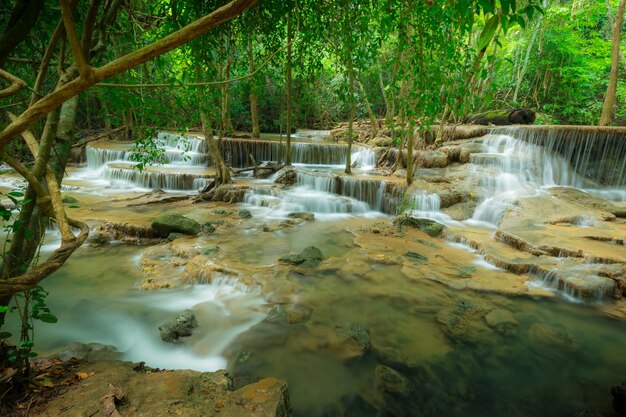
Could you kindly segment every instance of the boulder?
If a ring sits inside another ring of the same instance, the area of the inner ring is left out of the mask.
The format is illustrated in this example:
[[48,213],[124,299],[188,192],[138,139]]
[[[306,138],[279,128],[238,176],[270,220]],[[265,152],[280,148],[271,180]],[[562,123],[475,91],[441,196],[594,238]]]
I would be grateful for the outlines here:
[[173,320],[163,324],[159,327],[161,338],[164,341],[170,343],[178,343],[182,342],[181,338],[191,336],[194,329],[198,326],[196,316],[192,310],[185,310]]
[[158,236],[167,238],[170,233],[180,233],[188,235],[197,235],[201,230],[201,225],[194,220],[177,213],[167,213],[158,216],[154,219],[151,226]]
[[319,248],[312,246],[306,248],[299,254],[293,254],[282,257],[279,260],[279,262],[286,264],[294,265],[307,268],[313,268],[319,266],[320,262],[326,258]]
[[283,168],[276,173],[276,178],[274,181],[275,184],[287,185],[287,186],[295,184],[297,180],[297,173],[296,169],[290,166],[288,166]]

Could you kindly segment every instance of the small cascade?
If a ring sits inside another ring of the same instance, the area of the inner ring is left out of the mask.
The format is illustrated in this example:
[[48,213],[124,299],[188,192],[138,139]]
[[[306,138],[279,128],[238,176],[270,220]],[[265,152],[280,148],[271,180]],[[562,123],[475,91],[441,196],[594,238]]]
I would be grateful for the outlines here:
[[562,186],[569,186],[579,188],[584,188],[593,184],[573,170],[567,160],[560,155],[548,152],[541,146],[523,141],[507,135],[495,134],[485,135],[483,143],[487,148],[487,152],[471,154],[470,161],[476,166],[474,176],[481,190],[482,199],[471,220],[497,225],[503,214],[512,207],[513,201],[520,197],[530,197],[542,192],[541,187]]
[[434,193],[430,193],[424,190],[417,190],[412,194],[410,204],[411,216],[419,218],[426,218],[441,222],[449,222],[453,220],[447,215],[441,212],[441,200],[438,194]]
[[622,128],[582,126],[521,126],[517,127],[493,128],[493,133],[500,133],[512,136],[528,144],[541,148],[546,155],[559,155],[566,162],[571,175],[568,182],[565,177],[555,183],[561,185],[570,185],[579,188],[591,188],[594,192],[603,193],[604,197],[619,201],[626,201],[626,130]]
[[127,188],[137,187],[168,190],[187,191],[197,190],[207,185],[210,176],[205,174],[158,172],[145,170],[141,172],[130,167],[126,167],[111,165],[107,165],[102,172],[102,177],[110,181],[112,187]]
[[128,150],[112,149],[98,148],[91,146],[87,146],[86,151],[87,167],[90,169],[95,170],[100,168],[110,162],[116,162],[127,161],[130,153]]
[[577,266],[572,268],[568,268],[564,271],[560,270],[556,270],[541,272],[536,272],[534,280],[528,283],[532,286],[542,287],[557,292],[569,301],[589,303],[599,303],[614,297],[616,284],[612,279],[598,275],[589,274],[585,267]]
[[[279,149],[284,159],[286,151],[286,144],[273,141],[250,140],[244,139],[227,139],[222,139],[221,150],[223,158],[232,166],[238,168],[251,166],[250,154],[257,162],[270,161],[278,161]],[[347,145],[337,144],[299,143],[291,143],[291,163],[311,165],[342,165],[346,163],[347,151]],[[356,162],[356,167],[371,168],[375,166],[375,156],[373,151],[366,146],[353,146],[354,152],[351,159]]]
[[182,151],[203,154],[208,154],[208,148],[204,139],[202,138],[190,136],[186,136],[179,134],[163,132],[159,132],[157,135],[157,139],[164,148],[175,149]]

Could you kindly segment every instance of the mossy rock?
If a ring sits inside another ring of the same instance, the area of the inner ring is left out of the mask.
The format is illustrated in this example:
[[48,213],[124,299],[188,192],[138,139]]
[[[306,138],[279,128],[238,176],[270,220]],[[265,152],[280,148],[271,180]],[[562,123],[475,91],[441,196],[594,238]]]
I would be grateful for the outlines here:
[[419,265],[427,261],[429,259],[424,255],[422,255],[418,253],[410,251],[407,251],[403,256],[408,259],[412,261],[414,264]]
[[62,202],[66,204],[74,204],[78,203],[78,200],[76,198],[66,195],[62,197]]
[[157,216],[153,221],[151,227],[156,232],[159,237],[167,238],[170,233],[181,233],[187,235],[196,235],[200,232],[202,228],[200,224],[194,220],[177,213],[168,213]]
[[424,232],[433,237],[437,237],[441,235],[441,234],[445,228],[445,226],[431,219],[411,217],[412,216],[404,214],[395,219],[395,223],[399,224],[403,226],[410,226],[418,229]]

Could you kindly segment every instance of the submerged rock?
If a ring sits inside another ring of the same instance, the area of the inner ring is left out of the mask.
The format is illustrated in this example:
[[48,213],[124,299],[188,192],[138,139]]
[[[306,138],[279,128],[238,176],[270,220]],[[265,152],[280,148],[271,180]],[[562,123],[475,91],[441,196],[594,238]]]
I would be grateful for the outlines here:
[[157,216],[152,223],[152,229],[161,237],[167,238],[170,233],[180,233],[188,235],[197,235],[201,230],[201,225],[194,220],[177,213],[167,213]]
[[579,349],[579,345],[566,329],[561,327],[554,327],[550,325],[541,323],[535,323],[530,328],[528,332],[528,338],[531,343],[531,345],[538,353],[545,353],[546,349],[552,349],[560,351],[575,351]]
[[252,215],[250,211],[246,209],[243,209],[238,212],[238,218],[241,219],[248,219],[252,218]]
[[382,392],[405,396],[409,393],[407,379],[397,371],[387,366],[381,365],[377,365],[375,369],[375,373],[377,389]]
[[279,262],[286,264],[294,265],[307,268],[313,268],[318,266],[325,257],[319,248],[313,246],[309,246],[303,250],[300,254],[293,254],[282,257],[279,260]]
[[331,346],[339,355],[341,357],[346,359],[361,356],[370,351],[372,346],[370,338],[368,325],[354,324],[351,323],[344,326],[337,326],[335,329],[335,337],[331,342]]
[[173,320],[163,324],[159,327],[161,338],[164,341],[170,343],[179,343],[181,342],[180,338],[191,336],[194,329],[198,326],[195,314],[192,310],[185,310]]
[[492,333],[483,319],[486,313],[486,309],[467,300],[461,299],[455,303],[453,307],[441,309],[437,315],[437,321],[441,324],[443,333],[452,339],[463,342],[476,343],[483,343]]
[[514,317],[512,313],[506,310],[496,309],[491,311],[484,317],[485,321],[489,327],[501,333],[508,334],[513,332],[518,324]]

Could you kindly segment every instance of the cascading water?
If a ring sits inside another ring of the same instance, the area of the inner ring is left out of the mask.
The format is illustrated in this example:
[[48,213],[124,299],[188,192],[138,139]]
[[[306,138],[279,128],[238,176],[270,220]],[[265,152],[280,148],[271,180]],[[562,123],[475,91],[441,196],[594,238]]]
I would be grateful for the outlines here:
[[475,210],[472,220],[493,225],[497,225],[503,214],[512,207],[514,200],[521,197],[532,197],[544,192],[543,187],[566,186],[584,189],[598,185],[576,172],[565,158],[558,154],[550,152],[538,144],[526,142],[508,135],[490,134],[485,137],[482,144],[488,148],[486,152],[472,154],[469,159],[475,166],[473,178],[478,185],[482,200]]

